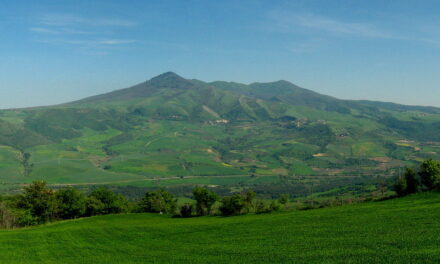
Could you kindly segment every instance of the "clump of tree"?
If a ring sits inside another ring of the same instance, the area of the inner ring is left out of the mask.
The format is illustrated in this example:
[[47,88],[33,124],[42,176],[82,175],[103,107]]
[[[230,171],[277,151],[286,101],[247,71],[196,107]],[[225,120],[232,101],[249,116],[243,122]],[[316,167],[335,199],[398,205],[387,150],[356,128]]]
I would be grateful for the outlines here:
[[167,214],[174,214],[176,210],[177,206],[177,199],[170,193],[162,189],[157,191],[151,192],[147,192],[141,200],[138,205],[138,211],[141,212],[164,213]]
[[239,194],[234,194],[234,195],[227,197],[222,198],[221,205],[219,209],[222,215],[226,216],[235,215],[242,213],[243,208],[247,207],[246,206],[245,201],[243,195]]
[[[252,190],[247,190],[246,192],[239,194],[235,194],[231,196],[225,197],[221,200],[221,204],[219,208],[221,215],[226,216],[236,215],[240,214],[249,213],[256,213],[258,214],[263,213],[267,213],[280,210],[280,203],[277,201],[270,201],[270,203],[265,203],[264,201],[256,199],[256,193]],[[284,196],[279,198],[282,200],[284,205],[288,203]]]
[[57,220],[78,218],[87,216],[109,214],[122,213],[128,211],[128,201],[124,196],[117,194],[106,188],[99,188],[94,190],[88,195],[78,190],[71,187],[63,188],[56,191],[48,187],[44,181],[36,181],[24,188],[22,193],[18,195],[9,197],[0,201],[0,227],[8,228],[35,225]]
[[193,196],[196,201],[196,213],[200,216],[210,215],[212,212],[212,208],[213,206],[219,198],[218,198],[217,194],[205,188],[201,187],[195,187],[193,191]]
[[102,215],[109,214],[114,214],[123,213],[128,211],[128,201],[123,195],[117,194],[105,187],[101,187],[92,191],[88,197],[86,201],[86,216]]
[[417,171],[411,168],[406,168],[403,176],[399,176],[394,186],[394,189],[399,197],[403,196],[421,191],[427,191],[440,190],[440,162],[430,159],[423,161],[419,167]]

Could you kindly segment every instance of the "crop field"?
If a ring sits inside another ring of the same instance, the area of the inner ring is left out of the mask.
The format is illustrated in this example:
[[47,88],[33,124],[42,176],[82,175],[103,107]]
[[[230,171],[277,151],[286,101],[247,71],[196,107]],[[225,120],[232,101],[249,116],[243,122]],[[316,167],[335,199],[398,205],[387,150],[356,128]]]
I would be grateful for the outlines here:
[[226,217],[173,218],[164,215],[144,214],[111,215],[60,222],[43,226],[7,231],[0,231],[0,263],[7,263],[163,263],[257,263],[261,262],[282,263],[440,263],[440,193],[422,193],[404,198],[305,211],[294,211],[269,214]]

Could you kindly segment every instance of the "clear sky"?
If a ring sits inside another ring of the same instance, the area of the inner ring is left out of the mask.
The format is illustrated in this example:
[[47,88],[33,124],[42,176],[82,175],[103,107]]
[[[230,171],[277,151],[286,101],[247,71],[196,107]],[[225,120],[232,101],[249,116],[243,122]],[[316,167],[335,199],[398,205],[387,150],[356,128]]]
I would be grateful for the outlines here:
[[21,107],[60,103],[130,86],[167,71],[173,71],[184,77],[210,81],[219,80],[245,82],[287,80],[305,88],[344,99],[368,99],[411,104],[440,106],[440,1],[421,0],[377,1],[333,1],[323,0],[285,1],[233,0],[211,1],[183,0],[135,1],[95,0],[11,1],[1,0],[0,15],[0,108]]

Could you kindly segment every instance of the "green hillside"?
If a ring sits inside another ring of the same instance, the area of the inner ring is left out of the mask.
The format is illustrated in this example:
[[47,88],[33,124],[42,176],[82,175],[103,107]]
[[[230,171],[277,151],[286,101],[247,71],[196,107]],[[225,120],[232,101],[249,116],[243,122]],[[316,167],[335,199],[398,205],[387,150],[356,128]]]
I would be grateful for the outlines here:
[[112,215],[60,222],[43,226],[7,231],[0,231],[0,262],[5,263],[194,263],[255,263],[263,262],[280,263],[438,263],[440,259],[440,193],[421,193],[413,196],[380,202],[372,202],[331,208],[257,215],[248,215],[232,217],[204,217],[181,219],[162,215],[146,214]]
[[256,190],[266,189],[270,185],[275,193],[282,192],[303,196],[313,185],[313,190],[322,191],[352,184],[371,184],[377,176],[389,177],[396,173],[397,169],[429,158],[440,159],[440,109],[432,107],[417,107],[377,102],[340,100],[304,89],[286,81],[246,84],[222,82],[207,83],[202,81],[185,79],[169,72],[132,87],[61,105],[33,108],[4,110],[0,111],[0,188],[13,190],[34,180],[44,180],[51,184],[93,185],[98,184],[129,185],[142,187],[183,186],[201,183],[233,189],[251,185]]

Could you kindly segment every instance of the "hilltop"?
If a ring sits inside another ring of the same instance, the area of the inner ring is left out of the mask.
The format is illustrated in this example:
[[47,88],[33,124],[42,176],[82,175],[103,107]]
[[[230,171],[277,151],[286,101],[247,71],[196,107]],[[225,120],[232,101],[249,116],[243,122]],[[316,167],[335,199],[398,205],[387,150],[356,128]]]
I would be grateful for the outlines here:
[[61,105],[0,111],[0,178],[3,188],[13,189],[20,184],[41,178],[52,184],[73,184],[80,185],[109,184],[151,187],[164,186],[186,186],[200,183],[223,187],[227,189],[252,185],[257,191],[272,193],[293,193],[297,195],[310,194],[312,185],[314,193],[336,188],[337,192],[345,192],[344,188],[349,184],[362,185],[368,190],[377,175],[392,176],[401,166],[410,166],[426,158],[440,159],[440,109],[433,107],[407,106],[389,103],[364,101],[342,100],[305,89],[286,81],[245,84],[219,81],[209,82],[184,78],[172,72],[168,72],[131,87]]

